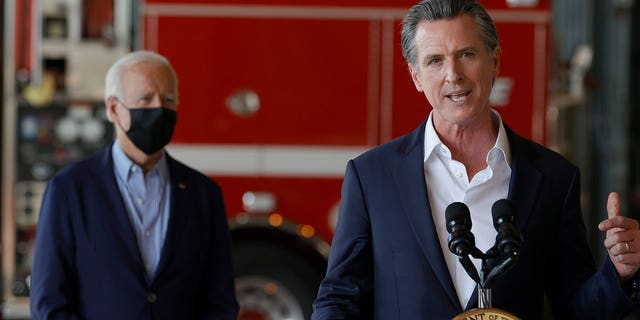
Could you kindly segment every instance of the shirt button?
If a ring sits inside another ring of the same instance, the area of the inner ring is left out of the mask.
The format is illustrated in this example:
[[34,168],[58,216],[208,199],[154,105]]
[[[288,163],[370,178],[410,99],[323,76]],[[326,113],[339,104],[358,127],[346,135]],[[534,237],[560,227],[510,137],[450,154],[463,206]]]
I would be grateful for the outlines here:
[[136,167],[132,167],[131,170],[132,172],[136,172],[137,168],[136,170]]
[[149,237],[151,234],[151,232],[150,231],[146,231],[145,234],[145,236]]
[[462,175],[460,172],[456,172],[455,175],[455,176],[459,178],[463,176]]
[[138,204],[142,204],[143,203],[143,199],[142,198],[138,198],[137,201]]
[[147,296],[147,298],[148,302],[152,303],[156,302],[157,298],[156,294],[154,293],[149,293]]

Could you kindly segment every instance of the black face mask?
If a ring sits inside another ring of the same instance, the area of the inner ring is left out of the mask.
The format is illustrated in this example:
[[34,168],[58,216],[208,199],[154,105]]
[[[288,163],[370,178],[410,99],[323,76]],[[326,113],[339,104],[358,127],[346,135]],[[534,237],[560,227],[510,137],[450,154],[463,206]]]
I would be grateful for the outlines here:
[[139,108],[129,109],[131,125],[129,130],[125,133],[134,144],[137,147],[147,154],[153,154],[168,144],[171,139],[177,119],[177,112],[172,110],[161,107],[155,107],[151,108]]

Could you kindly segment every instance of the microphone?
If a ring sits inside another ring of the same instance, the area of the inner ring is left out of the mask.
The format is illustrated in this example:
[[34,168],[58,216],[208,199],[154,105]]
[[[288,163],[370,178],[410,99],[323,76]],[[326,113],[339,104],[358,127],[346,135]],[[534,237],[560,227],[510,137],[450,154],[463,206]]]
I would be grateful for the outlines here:
[[480,283],[481,280],[477,270],[468,255],[470,254],[475,257],[483,254],[475,246],[475,239],[471,231],[472,223],[468,207],[463,203],[459,202],[455,202],[448,205],[445,211],[446,228],[449,233],[448,242],[448,246],[450,251],[458,256],[460,262],[467,273],[476,283]]
[[510,201],[506,199],[502,199],[495,202],[492,207],[492,215],[494,227],[498,231],[498,235],[496,237],[496,246],[498,250],[503,256],[517,258],[518,253],[523,241],[522,236],[515,226],[514,222],[515,220],[513,207]]
[[475,248],[475,239],[471,231],[472,223],[468,207],[463,202],[453,202],[445,209],[446,228],[449,233],[448,242],[449,251],[459,256],[465,256],[473,252]]

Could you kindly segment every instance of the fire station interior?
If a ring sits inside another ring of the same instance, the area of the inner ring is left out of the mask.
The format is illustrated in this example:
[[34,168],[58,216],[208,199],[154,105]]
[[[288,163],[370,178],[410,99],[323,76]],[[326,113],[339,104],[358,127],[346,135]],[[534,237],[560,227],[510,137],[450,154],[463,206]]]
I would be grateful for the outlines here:
[[[176,134],[168,149],[220,183],[224,191],[232,238],[237,297],[241,307],[241,319],[308,319],[319,282],[323,277],[339,204],[341,179],[347,160],[372,147],[412,130],[426,117],[427,105],[413,90],[400,53],[398,26],[402,16],[414,1],[245,1],[197,0],[199,12],[193,13],[188,1],[128,0],[4,0],[0,7],[2,52],[0,135],[2,169],[0,173],[2,319],[29,319],[29,276],[41,198],[48,180],[61,168],[94,153],[113,142],[114,133],[103,108],[104,74],[111,63],[124,53],[139,49],[155,50],[169,58],[179,72],[182,108]],[[582,211],[593,253],[599,263],[607,256],[597,224],[606,217],[606,202],[609,191],[621,193],[623,215],[640,218],[640,75],[640,32],[640,2],[633,0],[481,0],[497,23],[505,61],[494,101],[521,134],[558,152],[577,165],[582,172]],[[320,52],[319,60],[327,62],[312,85],[328,95],[320,98],[298,88],[293,77],[278,86],[269,86],[277,72],[286,75],[302,72],[286,61],[304,61],[296,52]],[[216,121],[189,112],[201,101],[208,101]],[[256,61],[218,63],[213,60],[234,57],[262,57]],[[297,167],[298,159],[310,159],[323,155],[313,168]],[[297,31],[319,36],[318,44],[298,40]],[[263,70],[266,80],[255,80],[250,72],[241,69],[246,67]],[[207,157],[230,157],[226,163],[213,166]],[[286,98],[275,92],[285,85],[293,88]],[[216,69],[213,73],[198,73],[199,64]],[[250,24],[268,31],[254,33],[249,42]],[[330,69],[347,68],[343,79]],[[206,97],[220,88],[219,99]],[[407,106],[415,101],[419,107],[406,112]],[[321,111],[322,103],[330,104],[332,109]],[[318,129],[317,135],[299,134]],[[331,127],[320,125],[331,120]]]

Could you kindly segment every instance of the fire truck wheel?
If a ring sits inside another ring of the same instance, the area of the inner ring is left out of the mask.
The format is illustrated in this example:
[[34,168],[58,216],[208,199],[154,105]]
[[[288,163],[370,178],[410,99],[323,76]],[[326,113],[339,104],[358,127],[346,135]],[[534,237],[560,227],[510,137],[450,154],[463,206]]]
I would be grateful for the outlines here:
[[323,275],[305,261],[304,257],[298,256],[284,247],[269,243],[248,242],[233,245],[233,262],[235,278],[236,295],[241,309],[238,319],[285,319],[298,320],[311,319],[312,303]]

